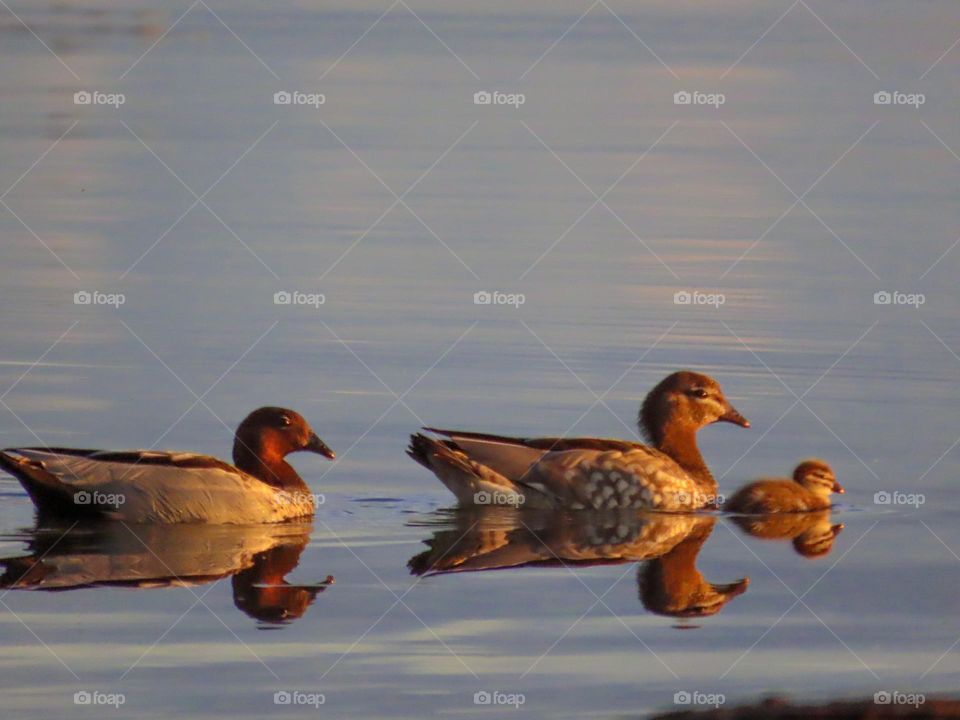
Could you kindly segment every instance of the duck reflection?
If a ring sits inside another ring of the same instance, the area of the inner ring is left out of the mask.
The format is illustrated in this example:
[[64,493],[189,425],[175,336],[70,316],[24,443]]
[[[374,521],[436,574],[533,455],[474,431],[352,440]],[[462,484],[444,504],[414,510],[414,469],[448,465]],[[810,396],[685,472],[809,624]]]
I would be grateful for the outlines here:
[[644,562],[638,573],[639,597],[644,607],[654,613],[675,617],[700,617],[717,613],[733,598],[745,592],[748,582],[747,577],[730,584],[716,585],[706,580],[696,567],[696,558],[703,544],[710,535],[717,519],[708,515],[635,512],[614,514],[574,513],[533,513],[504,508],[475,508],[459,511],[440,529],[424,542],[429,548],[410,559],[408,566],[413,575],[429,575],[525,567],[588,566]]
[[268,626],[284,624],[303,616],[318,594],[333,582],[332,576],[314,585],[292,585],[283,578],[296,568],[311,531],[310,524],[267,525],[242,527],[198,525],[148,526],[111,522],[73,526],[41,526],[27,533],[29,554],[0,558],[0,588],[11,590],[64,591],[100,587],[123,587],[145,589],[200,586],[231,576],[234,603],[240,611]]
[[696,560],[702,546],[712,532],[715,519],[711,517],[708,522],[695,527],[684,539],[665,555],[647,563],[638,570],[638,586],[641,603],[648,611],[661,615],[680,618],[704,617],[716,614],[733,598],[743,594],[747,589],[750,580],[745,577],[730,584],[714,584],[706,580],[696,566]]
[[811,558],[824,557],[832,550],[835,539],[844,528],[843,523],[831,523],[831,511],[827,509],[813,512],[775,514],[760,516],[737,516],[730,519],[747,534],[753,537],[770,540],[791,540],[796,553],[804,557]]

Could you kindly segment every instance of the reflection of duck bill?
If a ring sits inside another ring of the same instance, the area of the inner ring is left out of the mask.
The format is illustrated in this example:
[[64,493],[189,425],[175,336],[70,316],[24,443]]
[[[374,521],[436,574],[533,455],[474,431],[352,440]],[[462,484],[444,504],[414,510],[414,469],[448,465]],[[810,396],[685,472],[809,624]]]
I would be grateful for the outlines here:
[[[659,585],[655,582],[655,575],[641,576],[640,580],[641,600],[645,607],[656,614],[679,618],[691,618],[712,616],[720,612],[730,600],[745,593],[749,585],[749,578],[745,577],[732,583],[722,584],[713,584],[699,577],[699,582],[692,587],[671,588],[669,582]],[[683,626],[687,629],[691,626]]]
[[256,583],[245,586],[239,575],[234,577],[234,600],[237,607],[252,618],[267,625],[284,625],[303,616],[318,595],[335,582],[331,575],[324,582],[308,585],[264,584]]
[[720,595],[724,596],[729,599],[740,595],[747,591],[750,582],[747,576],[735,582],[726,584],[712,584],[713,590]]

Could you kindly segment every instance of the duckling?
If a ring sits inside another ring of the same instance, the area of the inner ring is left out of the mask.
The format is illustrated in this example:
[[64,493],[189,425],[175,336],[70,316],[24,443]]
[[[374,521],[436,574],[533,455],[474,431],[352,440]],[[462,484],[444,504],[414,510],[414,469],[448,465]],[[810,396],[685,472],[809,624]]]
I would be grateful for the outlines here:
[[763,479],[750,483],[739,490],[722,506],[725,511],[753,514],[804,512],[829,508],[831,504],[830,497],[832,493],[844,494],[844,489],[837,481],[831,468],[826,462],[816,459],[810,459],[802,462],[795,468],[792,479]]
[[452,491],[463,505],[494,503],[569,510],[640,508],[673,511],[691,510],[708,505],[716,494],[717,485],[696,445],[697,430],[718,420],[749,428],[750,424],[728,401],[716,380],[702,374],[683,370],[669,375],[652,389],[643,402],[638,419],[639,427],[651,445],[621,440],[597,438],[520,438],[424,427],[426,431],[443,437],[439,440],[420,433],[411,436],[408,455],[433,472]]
[[0,452],[0,467],[14,475],[24,487],[42,516],[115,519],[135,523],[164,523],[195,522],[245,524],[282,521],[314,514],[314,500],[305,482],[283,458],[293,452],[308,451],[333,459],[335,453],[320,439],[301,415],[289,409],[265,406],[248,414],[236,431],[233,450],[234,466],[205,455],[147,450],[113,451],[60,448],[11,448]]

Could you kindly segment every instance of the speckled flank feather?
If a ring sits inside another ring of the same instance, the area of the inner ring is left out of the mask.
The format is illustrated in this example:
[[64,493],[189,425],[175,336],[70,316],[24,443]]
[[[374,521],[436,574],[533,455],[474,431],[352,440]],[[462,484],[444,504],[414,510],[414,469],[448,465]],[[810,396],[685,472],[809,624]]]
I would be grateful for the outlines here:
[[653,508],[671,511],[690,510],[706,504],[696,479],[691,477],[670,457],[652,448],[638,446],[630,451],[574,450],[548,454],[531,468],[526,478],[520,483],[548,495],[556,506],[577,509]]

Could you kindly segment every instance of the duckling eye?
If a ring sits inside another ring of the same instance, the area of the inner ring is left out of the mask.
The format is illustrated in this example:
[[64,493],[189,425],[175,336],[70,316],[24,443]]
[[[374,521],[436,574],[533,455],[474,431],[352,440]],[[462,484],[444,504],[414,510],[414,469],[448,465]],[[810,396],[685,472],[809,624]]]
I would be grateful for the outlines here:
[[692,390],[690,394],[695,397],[702,399],[708,398],[708,392],[700,387],[696,389]]
[[279,420],[280,426],[286,427],[290,426],[292,422],[289,416],[285,415],[282,415]]

